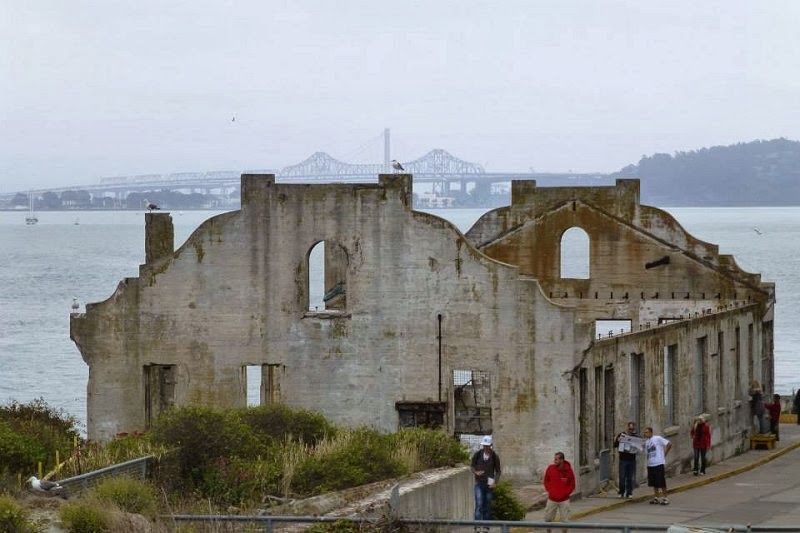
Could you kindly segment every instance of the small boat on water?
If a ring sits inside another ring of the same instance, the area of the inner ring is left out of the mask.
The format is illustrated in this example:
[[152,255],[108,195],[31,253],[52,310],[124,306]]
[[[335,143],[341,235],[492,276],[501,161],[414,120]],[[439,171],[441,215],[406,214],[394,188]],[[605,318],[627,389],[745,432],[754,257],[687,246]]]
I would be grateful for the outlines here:
[[27,215],[25,220],[27,225],[34,225],[38,223],[38,219],[35,214],[34,209],[34,202],[33,195],[29,192],[29,214]]

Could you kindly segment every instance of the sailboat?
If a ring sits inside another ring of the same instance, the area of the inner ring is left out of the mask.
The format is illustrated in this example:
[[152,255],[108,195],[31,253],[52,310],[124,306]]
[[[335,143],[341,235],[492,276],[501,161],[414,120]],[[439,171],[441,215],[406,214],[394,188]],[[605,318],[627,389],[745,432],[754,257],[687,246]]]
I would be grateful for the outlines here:
[[29,214],[27,215],[25,220],[27,225],[34,225],[38,223],[38,219],[34,212],[34,201],[33,197],[31,193],[29,193]]

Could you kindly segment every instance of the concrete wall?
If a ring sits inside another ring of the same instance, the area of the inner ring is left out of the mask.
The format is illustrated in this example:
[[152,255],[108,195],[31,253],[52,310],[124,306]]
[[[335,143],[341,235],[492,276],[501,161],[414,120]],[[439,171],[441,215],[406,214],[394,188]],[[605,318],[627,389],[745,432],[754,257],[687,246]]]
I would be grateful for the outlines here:
[[468,467],[457,469],[450,469],[443,471],[431,471],[424,473],[424,477],[412,483],[398,484],[392,491],[391,503],[392,515],[399,518],[470,520],[474,518],[474,491],[473,475]]
[[[277,185],[273,176],[243,175],[241,209],[206,220],[179,249],[172,252],[172,224],[167,213],[146,214],[146,259],[137,278],[125,279],[108,301],[87,305],[86,314],[71,316],[71,334],[88,366],[88,437],[107,440],[119,432],[145,430],[158,413],[174,405],[245,406],[247,365],[262,365],[266,376],[262,385],[263,400],[317,411],[339,424],[395,431],[400,423],[398,402],[445,406],[443,428],[451,433],[457,429],[453,370],[484,373],[491,431],[508,477],[538,478],[558,449],[576,466],[582,456],[580,490],[590,493],[597,485],[592,462],[603,453],[609,426],[622,428],[631,408],[631,377],[624,369],[630,353],[643,354],[646,383],[639,412],[655,427],[664,416],[659,386],[664,345],[679,345],[683,378],[690,379],[693,342],[705,334],[711,354],[721,330],[731,348],[732,329],[752,330],[753,349],[740,352],[739,383],[756,376],[772,376],[771,316],[774,288],[686,233],[666,213],[638,204],[638,181],[620,180],[616,187],[538,189],[530,182],[514,182],[511,206],[489,212],[465,235],[444,219],[411,210],[412,179],[407,175],[381,175],[378,184]],[[591,238],[591,279],[560,279],[558,247],[564,230],[580,226]],[[739,395],[722,395],[716,412],[720,417],[718,454],[730,454],[746,428]],[[338,294],[322,309],[309,310],[309,253],[324,240],[326,255],[326,290]],[[618,391],[611,406],[593,381],[583,391],[577,377],[612,365]],[[599,318],[630,318],[637,333],[611,340],[597,340],[593,322]],[[691,411],[691,396],[681,399],[679,430]],[[661,317],[681,318],[667,327],[655,327]],[[644,264],[667,255],[670,261],[648,269]],[[601,406],[602,413],[592,413],[581,401]],[[601,425],[575,423],[589,415]],[[709,381],[709,391],[728,390]]]
[[[774,285],[761,282],[760,276],[740,270],[731,256],[720,255],[717,246],[693,238],[669,213],[639,204],[639,183],[620,179],[614,187],[589,187],[537,188],[535,183],[514,184],[511,206],[488,213],[466,234],[484,254],[514,265],[537,280],[548,298],[575,309],[577,349],[584,355],[571,373],[574,405],[579,422],[573,450],[584,487],[595,486],[607,472],[603,472],[603,457],[611,459],[610,478],[616,478],[616,451],[611,449],[614,435],[632,418],[641,429],[648,425],[675,442],[668,467],[672,471],[685,469],[692,454],[689,428],[696,415],[704,413],[714,429],[711,457],[714,461],[741,451],[751,429],[748,405],[748,385],[753,378],[764,382],[766,390],[771,390],[773,359],[771,344]],[[562,238],[571,227],[584,231],[588,241],[587,279],[561,278]],[[670,345],[676,357],[674,404],[667,413],[664,353]],[[594,327],[597,320],[629,320],[631,332],[611,338]],[[705,354],[698,356],[698,341],[704,338]],[[632,375],[636,357],[642,373]]]

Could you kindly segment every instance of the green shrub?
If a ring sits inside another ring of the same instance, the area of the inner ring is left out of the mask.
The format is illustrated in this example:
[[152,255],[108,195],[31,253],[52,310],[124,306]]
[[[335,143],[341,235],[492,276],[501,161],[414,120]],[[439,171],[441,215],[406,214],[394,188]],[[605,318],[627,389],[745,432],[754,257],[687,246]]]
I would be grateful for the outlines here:
[[6,496],[0,496],[0,532],[27,533],[32,533],[37,530],[36,525],[30,519],[27,510],[17,504],[15,500]]
[[334,439],[321,441],[312,455],[300,462],[295,471],[291,488],[293,493],[299,496],[307,496],[361,485],[398,476],[407,473],[403,467],[393,456],[392,440],[387,436],[383,435],[372,429],[363,428],[352,431],[340,432]]
[[186,479],[194,486],[201,486],[206,471],[218,457],[248,457],[253,458],[267,451],[266,447],[240,418],[236,412],[226,412],[205,407],[186,407],[167,411],[158,418],[152,433],[154,442],[175,448],[175,460],[178,466],[178,479]]
[[444,431],[419,428],[407,428],[391,435],[392,447],[399,448],[405,445],[411,445],[416,449],[420,469],[427,469],[466,463],[469,459],[469,454],[465,446]]
[[28,474],[36,470],[37,465],[40,461],[47,471],[55,466],[55,452],[58,451],[64,459],[69,457],[73,449],[73,443],[78,437],[77,420],[61,411],[50,406],[41,398],[28,403],[20,403],[13,401],[0,407],[0,465],[0,469],[10,473],[19,473]]
[[111,531],[112,518],[109,511],[98,502],[83,500],[63,505],[59,510],[59,515],[62,523],[70,533],[103,533]]
[[99,501],[111,502],[124,511],[143,515],[152,518],[156,516],[158,504],[158,500],[154,488],[146,482],[125,477],[106,478],[91,490],[91,494]]
[[218,503],[228,505],[246,505],[261,502],[264,495],[273,494],[278,494],[280,490],[281,471],[279,465],[273,462],[259,460],[232,458],[218,458],[213,463],[212,467],[205,470],[203,480],[200,488],[203,495]]
[[287,438],[307,444],[314,445],[326,436],[333,436],[336,431],[335,427],[331,424],[320,414],[300,409],[291,409],[281,404],[273,404],[264,406],[250,407],[240,411],[242,420],[263,437],[270,437],[279,443],[284,442]]
[[507,481],[502,481],[494,488],[494,497],[492,505],[492,520],[520,521],[524,519],[527,512],[525,507],[513,492],[511,483]]
[[48,450],[32,436],[15,431],[7,421],[0,420],[0,473],[7,474],[25,473],[36,472],[38,462],[46,463]]

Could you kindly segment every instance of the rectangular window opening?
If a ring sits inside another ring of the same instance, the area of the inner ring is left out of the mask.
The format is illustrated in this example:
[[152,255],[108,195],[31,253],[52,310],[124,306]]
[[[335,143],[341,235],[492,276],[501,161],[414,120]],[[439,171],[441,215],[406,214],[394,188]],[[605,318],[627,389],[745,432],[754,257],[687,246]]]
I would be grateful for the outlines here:
[[247,397],[247,407],[258,406],[263,405],[262,383],[263,385],[262,375],[263,365],[247,365],[245,368]]
[[452,382],[453,386],[454,425],[455,435],[461,440],[470,444],[479,440],[479,436],[491,434],[493,430],[492,423],[491,388],[490,373],[484,371],[468,369],[453,370]]
[[665,424],[667,426],[676,425],[677,419],[677,345],[673,344],[665,347],[664,352],[664,402]]

